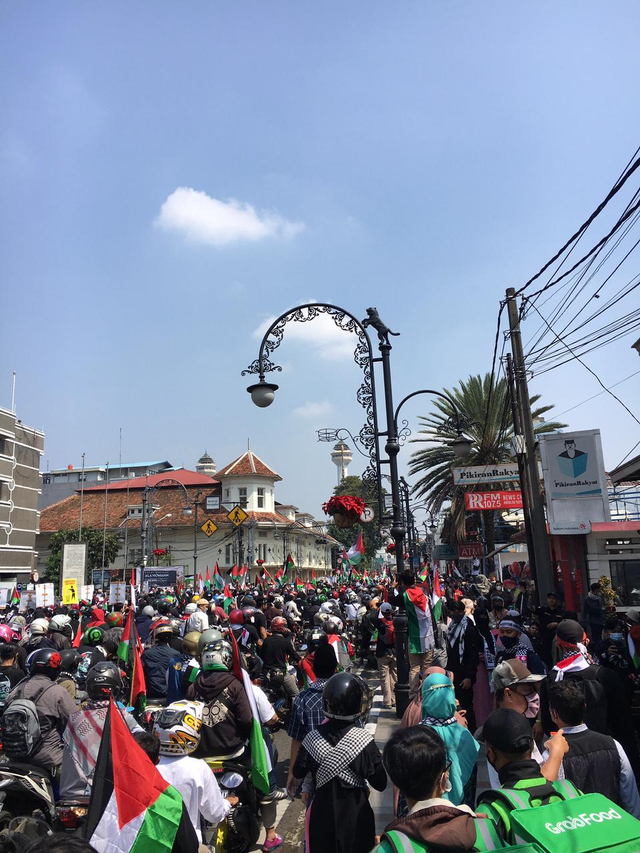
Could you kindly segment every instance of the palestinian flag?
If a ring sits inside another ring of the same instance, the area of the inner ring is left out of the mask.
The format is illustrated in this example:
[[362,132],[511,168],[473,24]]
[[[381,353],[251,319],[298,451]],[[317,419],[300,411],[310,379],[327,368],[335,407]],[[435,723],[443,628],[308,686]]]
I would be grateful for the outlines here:
[[408,622],[409,652],[413,654],[422,654],[434,647],[434,631],[432,617],[429,604],[424,588],[416,585],[411,587],[404,592],[404,601]]
[[231,576],[235,578],[238,578],[240,572],[239,571],[237,564],[235,564],[231,570]]
[[16,586],[13,587],[9,601],[9,606],[13,606],[20,603],[20,596],[17,590]]
[[316,574],[314,567],[312,570],[311,577],[311,583],[314,587],[317,585]]
[[290,553],[289,554],[284,565],[283,570],[283,582],[290,570],[292,571],[295,566],[294,561]]
[[131,633],[134,611],[130,608],[120,642],[117,649],[117,658],[121,661],[125,668],[129,668],[130,658],[130,653]]
[[231,594],[229,587],[226,584],[224,587],[224,596],[223,607],[224,611],[228,614],[232,606],[234,599]]
[[219,591],[223,591],[224,587],[224,581],[221,574],[219,568],[217,561],[214,568],[214,572],[213,581],[215,586]]
[[295,586],[298,591],[302,590],[306,587],[305,586],[302,581],[298,576],[296,576],[295,585]]
[[341,563],[341,579],[346,580],[349,574],[349,562],[346,550],[343,547],[343,551]]
[[207,590],[210,591],[211,589],[211,584],[210,573],[208,565],[207,564],[206,571],[206,576],[204,585]]
[[98,853],[197,853],[198,841],[187,810],[180,795],[163,777],[134,739],[111,697],[96,765],[85,832],[85,836]]
[[358,566],[363,558],[365,551],[364,541],[362,531],[360,531],[357,539],[353,546],[349,550],[346,555],[349,562],[352,566]]
[[432,608],[433,616],[436,622],[440,622],[441,620],[443,604],[443,595],[440,582],[439,574],[436,568],[434,567],[433,577]]
[[634,641],[630,634],[628,634],[627,640],[629,652],[631,658],[633,662],[636,669],[640,669],[640,657],[638,655]]
[[146,708],[146,682],[142,662],[143,647],[139,637],[136,633],[134,625],[133,631],[135,636],[135,644],[133,656],[133,661],[130,679],[131,683],[130,700],[130,706],[134,708],[137,713],[141,713]]
[[253,785],[263,793],[268,794],[270,789],[269,776],[272,766],[269,754],[265,744],[258,709],[249,674],[241,665],[239,649],[233,632],[229,632],[228,639],[232,646],[233,658],[233,672],[243,685],[252,713],[252,725],[249,737],[249,741],[251,753],[251,778]]

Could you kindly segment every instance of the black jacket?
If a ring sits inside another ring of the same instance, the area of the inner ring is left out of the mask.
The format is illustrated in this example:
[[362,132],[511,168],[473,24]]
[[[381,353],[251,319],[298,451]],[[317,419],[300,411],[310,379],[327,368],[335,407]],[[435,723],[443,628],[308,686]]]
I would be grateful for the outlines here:
[[291,640],[280,634],[273,634],[265,639],[260,650],[260,657],[262,658],[265,668],[276,667],[286,669],[287,659],[295,661],[300,661],[300,656],[296,651]]
[[167,675],[169,667],[174,658],[179,657],[179,653],[167,643],[161,643],[153,646],[145,651],[142,656],[142,661],[147,690],[147,697],[152,698],[166,698],[167,690]]
[[187,691],[188,698],[206,702],[203,712],[200,743],[193,757],[229,755],[235,753],[242,747],[249,736],[252,724],[252,713],[243,684],[230,672],[201,672]]

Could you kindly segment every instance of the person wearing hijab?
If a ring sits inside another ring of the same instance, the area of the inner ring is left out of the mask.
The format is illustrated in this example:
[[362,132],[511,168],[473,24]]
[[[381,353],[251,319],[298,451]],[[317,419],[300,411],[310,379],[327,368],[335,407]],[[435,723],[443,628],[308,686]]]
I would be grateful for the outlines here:
[[455,805],[465,803],[473,807],[475,800],[475,789],[478,743],[468,729],[456,721],[456,700],[454,686],[446,675],[434,674],[427,677],[422,684],[422,716],[420,724],[431,727],[443,740],[447,754],[447,760],[451,762],[449,777],[451,788],[444,796]]

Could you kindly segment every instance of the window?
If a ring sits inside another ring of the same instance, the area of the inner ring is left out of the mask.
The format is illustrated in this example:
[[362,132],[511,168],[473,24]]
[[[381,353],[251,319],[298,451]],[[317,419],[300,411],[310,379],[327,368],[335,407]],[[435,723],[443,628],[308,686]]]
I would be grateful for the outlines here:
[[51,483],[51,478],[49,474],[43,474],[43,485],[47,485]]
[[619,596],[619,604],[623,605],[636,607],[640,606],[640,559],[636,560],[624,560],[610,561],[611,577],[612,586]]
[[232,560],[232,547],[230,543],[225,546],[225,565],[231,566]]
[[230,499],[230,490],[229,488],[225,488],[224,493],[224,498],[227,503]]
[[262,487],[258,487],[257,492],[257,505],[258,509],[264,508],[265,504],[265,489]]
[[266,530],[258,530],[258,537],[261,538],[267,538],[268,536],[268,531]]
[[9,439],[5,437],[0,436],[0,454],[7,456],[13,456],[13,442]]
[[246,509],[248,505],[247,494],[247,487],[240,487],[238,491],[239,493],[239,504],[241,507]]
[[0,502],[9,502],[11,498],[11,492],[9,488],[9,484],[6,482],[0,481]]

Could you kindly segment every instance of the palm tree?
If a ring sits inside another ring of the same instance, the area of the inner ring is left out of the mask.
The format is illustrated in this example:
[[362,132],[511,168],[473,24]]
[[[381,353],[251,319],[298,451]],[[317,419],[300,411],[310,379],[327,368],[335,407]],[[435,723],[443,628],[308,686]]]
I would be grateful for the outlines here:
[[[411,489],[415,495],[425,499],[430,510],[437,514],[445,502],[451,501],[451,532],[452,544],[464,540],[465,530],[464,488],[454,486],[452,469],[460,464],[460,459],[455,456],[449,443],[458,435],[453,407],[444,399],[438,398],[434,401],[437,412],[419,419],[424,428],[419,431],[422,437],[411,440],[415,443],[425,443],[431,446],[412,453],[409,471],[413,475],[423,475]],[[447,393],[455,403],[460,414],[462,429],[472,442],[471,454],[465,460],[465,464],[472,465],[498,464],[513,460],[510,444],[513,430],[509,389],[505,377],[493,382],[489,372],[484,377],[480,375],[472,376]],[[565,424],[543,421],[542,417],[552,409],[553,404],[532,409],[536,433],[548,433],[563,428]],[[483,511],[485,526],[485,544],[489,552],[494,549],[494,511]],[[540,398],[537,394],[531,398],[532,407]],[[486,484],[483,489],[495,488],[497,484]]]

